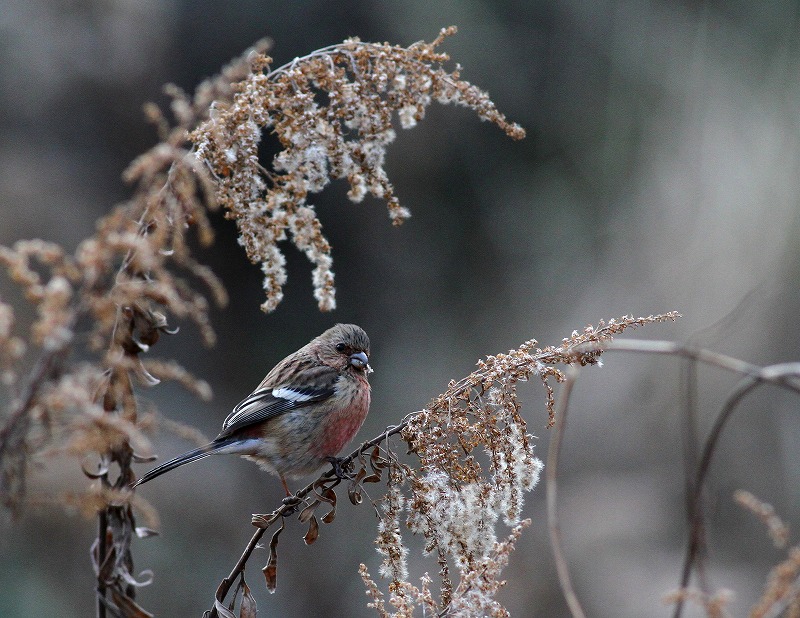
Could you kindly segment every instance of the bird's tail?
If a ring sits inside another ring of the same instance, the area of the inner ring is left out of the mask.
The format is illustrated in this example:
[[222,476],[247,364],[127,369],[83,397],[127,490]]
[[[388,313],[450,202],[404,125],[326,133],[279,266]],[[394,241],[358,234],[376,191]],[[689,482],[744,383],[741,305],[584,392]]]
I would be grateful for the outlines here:
[[162,464],[151,470],[130,486],[133,488],[147,482],[163,474],[183,465],[190,463],[216,453],[230,446],[231,440],[215,441],[204,446],[184,453]]

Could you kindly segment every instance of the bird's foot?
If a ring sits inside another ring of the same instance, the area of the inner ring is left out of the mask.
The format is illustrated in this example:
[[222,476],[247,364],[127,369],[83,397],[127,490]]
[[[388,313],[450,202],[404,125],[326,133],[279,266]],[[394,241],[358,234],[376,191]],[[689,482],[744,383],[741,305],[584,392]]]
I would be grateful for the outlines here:
[[[346,458],[342,458],[333,456],[329,456],[325,458],[332,466],[334,474],[338,480],[344,480],[352,478],[352,474],[344,469],[343,465],[342,465]],[[348,460],[347,464],[349,465],[352,463]]]
[[282,504],[287,506],[291,506],[299,504],[303,500],[296,495],[289,495],[282,499]]

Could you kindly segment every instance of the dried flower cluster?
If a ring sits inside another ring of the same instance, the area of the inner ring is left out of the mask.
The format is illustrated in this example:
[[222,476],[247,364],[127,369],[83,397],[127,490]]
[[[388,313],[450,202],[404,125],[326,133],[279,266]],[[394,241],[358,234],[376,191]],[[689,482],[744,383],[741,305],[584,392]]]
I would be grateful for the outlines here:
[[[159,380],[143,366],[139,356],[167,330],[163,310],[177,316],[193,319],[209,337],[205,299],[169,271],[172,265],[198,270],[185,251],[172,249],[180,232],[169,234],[160,229],[167,225],[164,212],[149,213],[145,204],[136,199],[100,222],[97,234],[80,244],[74,255],[66,255],[58,246],[41,241],[20,241],[11,248],[0,247],[0,261],[35,311],[36,318],[27,329],[14,323],[11,307],[3,304],[0,314],[5,318],[0,340],[3,357],[3,383],[9,390],[10,405],[0,435],[0,494],[6,506],[15,507],[24,492],[25,472],[30,454],[43,446],[53,431],[66,435],[64,443],[82,445],[65,449],[82,457],[88,452],[102,453],[127,441],[143,444],[134,434],[136,414],[129,375],[134,375],[151,384]],[[117,410],[126,428],[111,438],[106,411]],[[84,352],[97,360],[92,363],[69,363],[76,347],[85,347]],[[138,216],[146,225],[127,215],[139,206]],[[77,330],[83,324],[89,325],[87,331]]]
[[730,618],[731,616],[727,609],[733,598],[733,594],[731,590],[723,589],[713,594],[708,594],[693,588],[688,589],[680,589],[664,596],[664,602],[667,604],[686,603],[695,605],[702,608],[704,615],[708,618]]
[[[95,232],[70,255],[54,244],[35,239],[0,248],[0,264],[18,290],[19,302],[0,298],[0,381],[9,401],[0,428],[0,500],[16,511],[26,496],[27,471],[35,454],[58,452],[84,461],[92,454],[97,467],[83,470],[93,483],[83,495],[65,494],[56,501],[98,516],[100,529],[91,554],[97,580],[98,615],[149,616],[135,601],[135,588],[149,583],[149,576],[135,576],[130,540],[152,532],[135,524],[134,507],[152,524],[155,512],[129,489],[132,462],[144,460],[148,445],[134,387],[173,379],[206,399],[210,387],[171,361],[145,358],[175,319],[192,322],[209,345],[215,340],[208,318],[209,298],[223,306],[226,291],[210,270],[193,259],[187,242],[190,229],[205,246],[214,240],[208,214],[221,206],[239,228],[241,246],[265,274],[266,311],[280,303],[286,273],[279,243],[288,239],[311,259],[316,300],[323,311],[335,307],[331,249],[309,197],[335,179],[347,179],[350,199],[358,203],[368,194],[386,201],[392,222],[399,225],[407,217],[383,168],[387,145],[393,141],[395,116],[401,128],[414,127],[432,101],[465,105],[518,140],[525,131],[503,118],[485,93],[442,67],[450,58],[436,49],[456,28],[447,28],[432,42],[403,47],[352,40],[316,51],[272,71],[263,41],[189,95],[170,85],[171,115],[150,104],[145,111],[158,130],[161,142],[133,162],[124,175],[135,188],[132,198],[99,221]],[[506,354],[487,357],[470,376],[449,385],[447,391],[337,464],[349,476],[348,495],[353,504],[362,503],[366,484],[387,479],[387,492],[377,505],[379,574],[388,580],[388,596],[362,564],[360,571],[371,603],[381,617],[414,615],[508,616],[497,597],[511,552],[529,520],[522,517],[524,495],[536,486],[542,469],[517,398],[517,385],[535,376],[544,384],[550,426],[555,416],[555,392],[550,382],[566,379],[559,365],[599,365],[605,342],[627,329],[678,318],[673,312],[644,318],[626,316],[574,332],[559,345],[540,349],[532,339]],[[319,533],[316,509],[327,506],[322,523],[332,523],[336,513],[336,487],[347,477],[329,471],[271,514],[252,517],[259,530],[232,572],[218,588],[212,615],[231,616],[238,597],[240,616],[255,616],[255,601],[244,579],[244,566],[266,528],[294,512],[309,527],[304,540],[313,544]],[[750,614],[755,618],[800,609],[800,551],[795,547],[771,575],[763,598]],[[425,554],[437,560],[438,583],[426,573],[414,584],[408,566],[408,533],[425,539]],[[769,506],[742,492],[737,498],[766,522],[775,541],[785,543],[788,532]],[[680,591],[676,598],[700,602],[709,616],[724,616],[728,596]],[[282,149],[268,165],[259,160],[262,131],[274,132]],[[264,570],[269,590],[276,586],[278,537],[283,524],[269,543],[270,559]],[[398,456],[389,441],[401,436],[410,457]],[[189,434],[190,430],[165,421],[164,427]],[[234,600],[223,603],[235,583]]]
[[[354,202],[370,193],[386,200],[395,224],[409,215],[396,199],[383,167],[386,145],[393,140],[392,117],[396,111],[403,128],[418,122],[432,99],[466,105],[517,139],[525,132],[506,122],[486,94],[440,66],[450,58],[434,49],[456,28],[448,28],[432,44],[418,43],[408,48],[350,40],[318,51],[268,73],[267,42],[260,42],[189,96],[170,85],[171,115],[150,104],[144,110],[159,132],[160,142],[130,164],[123,177],[136,188],[131,199],[97,222],[96,231],[70,255],[57,245],[39,240],[19,241],[12,247],[0,247],[0,264],[31,310],[21,310],[8,299],[0,301],[0,383],[8,389],[8,406],[0,428],[0,498],[6,506],[17,510],[25,496],[26,479],[32,456],[46,451],[73,455],[84,460],[93,453],[98,469],[83,471],[95,482],[82,498],[66,494],[57,501],[99,515],[100,531],[92,552],[98,583],[98,615],[142,615],[135,603],[131,537],[149,533],[135,525],[132,504],[138,504],[146,516],[153,516],[144,501],[122,490],[134,479],[130,466],[148,447],[133,385],[153,386],[163,379],[176,380],[202,397],[210,396],[208,385],[192,376],[176,363],[143,358],[164,334],[174,334],[167,320],[193,321],[208,345],[215,340],[208,319],[209,297],[222,306],[227,300],[224,288],[209,269],[195,261],[186,242],[190,228],[204,246],[214,239],[207,213],[222,205],[238,225],[247,255],[265,269],[267,298],[264,309],[272,309],[280,300],[285,273],[278,243],[288,235],[315,265],[314,290],[322,310],[335,306],[330,250],[308,196],[335,178],[348,178]],[[268,172],[259,162],[258,150],[262,129],[275,133],[282,148]],[[35,317],[20,324],[18,315]]]
[[[788,549],[786,558],[774,567],[769,574],[761,597],[753,606],[749,613],[749,618],[766,618],[782,616],[789,618],[796,618],[800,616],[800,546],[795,546]],[[775,546],[781,549],[786,548],[789,540],[789,528],[776,513],[772,505],[765,503],[749,492],[738,489],[734,494],[734,501],[755,515],[764,525]],[[731,615],[726,609],[734,594],[729,590],[719,590],[714,595],[692,588],[685,588],[666,595],[665,602],[675,604],[687,602],[703,608],[707,618],[727,618]]]
[[[602,344],[626,329],[678,318],[677,312],[643,318],[627,316],[574,332],[557,347],[538,348],[535,340],[527,341],[517,349],[479,361],[477,370],[459,382],[451,382],[447,391],[404,422],[400,434],[419,463],[412,466],[400,461],[389,448],[384,451],[389,472],[389,490],[382,504],[377,547],[383,558],[379,574],[389,580],[389,603],[398,610],[392,615],[386,608],[384,596],[364,565],[361,570],[372,604],[381,616],[412,616],[417,606],[434,615],[463,616],[508,616],[508,612],[494,597],[502,585],[501,574],[517,539],[529,520],[521,520],[524,495],[537,485],[543,465],[533,452],[533,437],[528,434],[517,396],[517,385],[536,375],[547,387],[547,406],[552,423],[553,393],[547,378],[565,379],[557,364],[598,364],[602,350],[596,347],[590,355],[581,350],[588,344]],[[436,599],[430,590],[431,580],[426,574],[419,587],[409,582],[406,548],[401,531],[404,527],[426,539],[425,554],[437,556],[441,585]],[[500,540],[497,531],[499,520],[512,530]],[[453,569],[458,573],[457,583],[451,575]]]
[[[246,60],[237,60],[218,77],[203,83],[191,102],[174,87],[169,87],[176,124],[171,127],[157,107],[147,105],[148,117],[157,125],[162,141],[132,163],[123,176],[136,187],[132,198],[98,221],[95,234],[80,243],[73,255],[67,255],[60,246],[40,240],[25,240],[0,249],[0,264],[28,303],[37,319],[31,324],[17,324],[12,306],[0,300],[0,368],[3,385],[9,389],[10,404],[0,434],[0,495],[7,506],[14,506],[22,495],[27,457],[38,448],[30,438],[63,423],[79,432],[91,433],[86,422],[72,423],[74,413],[97,419],[114,409],[132,428],[137,419],[131,376],[150,386],[160,379],[174,379],[205,397],[210,396],[208,385],[191,377],[175,363],[143,362],[140,355],[148,351],[164,333],[174,333],[168,328],[166,315],[194,322],[208,345],[215,341],[208,319],[209,301],[192,283],[202,282],[218,305],[227,303],[226,291],[210,270],[192,259],[187,243],[188,229],[193,228],[203,246],[214,241],[206,211],[215,207],[213,178],[192,153],[187,133],[206,118],[213,100],[230,100],[233,81],[243,79],[250,69]],[[78,365],[68,362],[77,352],[96,361]],[[69,434],[67,439],[80,441],[80,436]]]
[[[789,548],[786,558],[772,569],[769,575],[761,598],[751,609],[749,618],[764,618],[781,615],[793,618],[800,616],[800,545]],[[739,490],[734,493],[735,501],[753,513],[764,524],[771,539],[776,547],[785,549],[789,539],[789,528],[775,512],[771,505],[763,502],[747,491]]]
[[765,589],[760,600],[750,611],[750,618],[766,618],[774,616],[785,616],[789,618],[795,618],[800,616],[800,546],[794,546],[789,551],[786,559],[774,567],[768,577]]
[[[566,379],[558,364],[598,364],[604,347],[614,335],[631,328],[676,319],[680,314],[674,312],[642,318],[625,317],[575,331],[559,345],[540,349],[532,339],[515,350],[480,360],[476,372],[457,382],[451,382],[447,391],[428,405],[364,444],[271,513],[253,515],[252,524],[258,528],[231,572],[219,586],[210,616],[230,616],[244,585],[244,568],[266,530],[280,522],[269,543],[269,560],[263,570],[270,593],[277,588],[278,539],[285,526],[285,518],[299,512],[298,520],[309,525],[304,539],[308,545],[316,541],[320,530],[316,512],[324,506],[323,523],[333,523],[337,509],[336,487],[347,479],[347,494],[351,504],[362,504],[367,484],[379,483],[387,476],[387,491],[381,500],[374,503],[379,520],[376,547],[383,558],[378,572],[388,581],[389,603],[397,611],[389,612],[384,593],[365,565],[359,567],[370,601],[380,616],[412,616],[417,608],[425,615],[473,616],[478,615],[505,616],[509,614],[494,597],[503,584],[501,576],[517,539],[530,521],[521,519],[523,495],[537,484],[543,464],[533,455],[533,438],[527,434],[516,393],[517,384],[537,375],[546,388],[546,407],[552,422],[553,389],[547,381]],[[409,550],[403,530],[425,538],[425,554],[436,556],[440,580],[438,593],[432,591],[433,580],[427,573],[421,576],[419,587],[411,582],[407,562]],[[412,464],[399,456],[392,444],[400,435],[413,459]],[[500,519],[510,529],[502,539],[497,538]],[[226,607],[224,602],[234,585],[238,585]],[[457,581],[450,574],[455,568]]]
[[[68,427],[69,439],[98,454],[127,440],[140,444],[131,433],[114,438],[93,440],[97,425],[109,422],[105,412],[115,411],[132,428],[137,418],[131,376],[150,386],[163,378],[175,379],[206,396],[209,388],[170,363],[152,363],[148,366],[139,358],[165,333],[174,333],[168,328],[166,315],[194,322],[207,344],[215,340],[207,318],[209,305],[205,295],[192,287],[191,280],[204,282],[219,305],[226,302],[225,290],[211,272],[191,257],[185,235],[192,224],[205,244],[213,240],[205,209],[215,206],[210,193],[200,187],[209,181],[209,174],[178,141],[185,128],[176,127],[159,146],[134,162],[125,175],[138,186],[133,197],[98,222],[96,233],[79,244],[73,255],[67,255],[58,245],[40,240],[19,241],[12,247],[0,247],[0,263],[37,315],[29,328],[15,324],[12,307],[0,303],[0,355],[4,384],[10,389],[11,405],[0,436],[1,492],[6,505],[14,503],[21,495],[25,458],[15,456],[33,450],[27,430],[34,424],[51,428]],[[69,363],[78,350],[96,360],[88,364]],[[79,423],[73,422],[76,414],[83,415]]]
[[[147,536],[147,529],[136,526],[129,493],[123,491],[134,478],[130,465],[150,448],[143,432],[133,385],[152,386],[165,379],[174,380],[207,399],[211,389],[175,363],[141,358],[166,334],[177,332],[168,327],[167,316],[195,323],[206,344],[215,341],[208,317],[209,296],[222,306],[228,300],[223,287],[209,269],[193,260],[186,240],[189,229],[195,229],[200,242],[207,245],[214,239],[206,212],[216,207],[210,173],[191,153],[187,132],[205,118],[212,99],[230,94],[230,77],[241,78],[249,65],[241,60],[224,77],[205,83],[191,105],[176,91],[173,106],[177,124],[171,128],[154,106],[148,108],[149,117],[159,125],[162,142],[132,163],[124,177],[136,186],[132,198],[98,221],[95,234],[84,240],[70,256],[58,245],[40,240],[20,241],[11,247],[0,247],[0,263],[29,307],[15,313],[36,316],[31,324],[17,322],[10,304],[0,301],[0,368],[8,402],[0,429],[0,498],[5,506],[17,513],[25,498],[27,473],[34,455],[56,452],[95,462],[97,467],[83,471],[94,482],[83,495],[65,494],[55,497],[33,497],[34,502],[57,502],[100,517],[100,530],[92,554],[98,582],[98,615],[141,615],[133,599],[136,585],[130,546],[133,535]],[[142,499],[133,500],[151,523],[155,516]],[[196,283],[204,284],[208,292],[198,292]]]
[[[252,55],[252,73],[237,85],[232,103],[215,103],[208,119],[191,134],[196,156],[210,167],[217,183],[217,198],[240,229],[240,241],[252,263],[261,263],[267,299],[261,307],[269,312],[281,301],[286,275],[284,257],[276,244],[288,237],[315,265],[313,273],[314,294],[322,311],[335,308],[335,294],[330,245],[322,233],[322,226],[307,196],[322,190],[332,179],[346,179],[350,185],[349,198],[358,203],[368,194],[386,201],[392,221],[399,225],[410,213],[400,205],[384,169],[386,148],[394,139],[393,116],[396,112],[401,128],[410,128],[424,117],[426,107],[434,100],[470,107],[483,119],[493,122],[514,139],[524,138],[524,129],[507,121],[483,91],[460,79],[458,67],[450,73],[441,67],[450,57],[435,50],[456,28],[445,28],[432,43],[419,42],[407,48],[385,44],[364,43],[355,38],[314,52],[267,73],[271,59],[261,54]],[[282,149],[272,162],[271,172],[259,160],[259,145],[265,128],[276,134]]]
[[776,548],[782,549],[787,546],[789,538],[789,528],[775,512],[773,506],[760,500],[755,496],[749,492],[742,490],[737,490],[734,494],[734,498],[736,502],[754,514],[766,526],[768,533]]

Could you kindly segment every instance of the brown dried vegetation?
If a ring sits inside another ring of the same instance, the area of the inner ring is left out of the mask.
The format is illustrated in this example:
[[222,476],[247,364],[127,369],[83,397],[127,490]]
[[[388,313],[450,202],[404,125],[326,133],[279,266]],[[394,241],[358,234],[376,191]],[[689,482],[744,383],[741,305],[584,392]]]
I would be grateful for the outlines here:
[[[265,311],[279,304],[286,275],[280,243],[288,239],[312,261],[314,293],[321,310],[334,309],[335,293],[330,248],[309,198],[334,179],[347,179],[350,199],[356,203],[369,194],[386,201],[392,223],[399,224],[410,215],[399,201],[383,167],[387,145],[394,139],[394,122],[407,129],[422,119],[430,102],[462,104],[518,140],[525,131],[505,119],[485,93],[444,68],[450,57],[436,49],[456,28],[447,28],[432,42],[403,47],[347,40],[272,70],[262,41],[189,96],[170,85],[171,114],[149,104],[145,112],[158,131],[161,142],[130,164],[123,177],[134,186],[133,196],[97,222],[96,231],[70,255],[54,244],[35,239],[0,248],[0,263],[19,292],[18,308],[0,298],[0,382],[7,393],[0,429],[0,500],[15,515],[29,498],[25,486],[34,456],[55,452],[77,458],[91,484],[83,495],[63,494],[56,501],[98,518],[98,535],[91,552],[97,583],[97,615],[149,616],[135,601],[135,589],[150,582],[151,574],[133,575],[132,538],[150,536],[157,521],[155,510],[128,488],[135,477],[130,464],[148,460],[149,443],[142,430],[153,426],[154,416],[140,413],[135,391],[173,379],[202,398],[210,397],[210,387],[174,362],[143,358],[163,336],[176,334],[169,321],[191,321],[209,346],[215,342],[209,319],[209,304],[226,305],[225,288],[209,269],[192,258],[188,241],[190,229],[205,247],[214,241],[208,213],[221,207],[237,225],[246,255],[264,271]],[[388,582],[388,598],[363,564],[360,570],[370,602],[380,616],[412,616],[417,608],[434,616],[509,615],[496,598],[510,553],[529,521],[522,518],[523,495],[535,487],[542,469],[517,398],[517,385],[535,376],[543,383],[550,427],[556,421],[555,383],[567,379],[560,366],[596,365],[613,336],[631,328],[677,318],[677,312],[643,318],[624,317],[574,332],[559,345],[541,349],[533,339],[506,354],[487,357],[470,376],[450,384],[444,394],[369,441],[271,513],[251,518],[258,530],[228,577],[221,582],[210,614],[228,616],[255,616],[255,600],[244,579],[244,566],[266,530],[278,522],[263,571],[270,592],[277,586],[278,540],[287,516],[295,514],[308,526],[305,541],[311,545],[320,534],[318,511],[323,524],[335,521],[337,501],[336,488],[344,483],[350,503],[361,504],[367,495],[379,520],[376,546],[382,558],[380,573]],[[777,603],[797,609],[798,549],[771,574],[762,602],[752,616],[773,615]],[[427,573],[413,584],[406,565],[405,531],[422,536],[438,567],[438,591]],[[282,149],[267,169],[259,160],[258,146],[265,131],[275,135]],[[785,542],[786,533],[767,506],[745,496],[740,498]],[[723,615],[724,596],[694,595],[684,587],[677,601],[700,598],[709,615]],[[365,486],[386,482],[386,494],[372,500]],[[160,426],[189,435],[194,431],[164,419]],[[742,372],[756,380],[770,381],[752,368]],[[134,510],[149,524],[137,527]]]
[[[285,276],[279,243],[287,237],[313,261],[315,294],[322,310],[335,307],[330,248],[308,197],[334,178],[348,178],[351,199],[358,202],[367,192],[386,200],[395,224],[409,215],[398,202],[383,167],[385,148],[393,139],[392,120],[396,112],[404,128],[421,119],[432,100],[465,105],[518,139],[525,134],[518,126],[507,123],[484,93],[441,66],[449,57],[434,50],[456,28],[448,28],[429,44],[420,42],[407,48],[352,40],[317,51],[270,72],[265,42],[260,42],[189,96],[172,85],[165,89],[172,100],[170,117],[152,103],[144,110],[159,132],[160,142],[130,164],[123,177],[136,188],[130,200],[114,208],[71,256],[55,244],[33,239],[0,249],[0,263],[36,316],[31,324],[19,323],[12,303],[0,300],[0,376],[8,394],[0,436],[0,497],[7,508],[18,515],[26,497],[26,481],[33,456],[44,452],[68,454],[83,461],[94,458],[95,466],[83,470],[94,483],[84,496],[64,495],[59,501],[99,515],[100,531],[92,553],[98,580],[98,614],[145,615],[133,600],[136,585],[129,542],[134,534],[148,535],[147,529],[136,527],[132,507],[138,503],[151,518],[153,511],[126,489],[134,479],[130,463],[145,460],[149,445],[142,432],[134,386],[152,386],[165,379],[175,380],[202,397],[210,397],[210,388],[174,362],[142,359],[163,335],[175,334],[167,319],[193,322],[209,346],[215,341],[208,317],[209,298],[221,306],[227,302],[225,288],[209,269],[192,258],[187,237],[191,229],[202,246],[214,241],[208,213],[222,206],[238,226],[246,253],[265,270],[266,311],[278,305]],[[265,129],[276,135],[282,147],[269,171],[259,164],[257,148]]]

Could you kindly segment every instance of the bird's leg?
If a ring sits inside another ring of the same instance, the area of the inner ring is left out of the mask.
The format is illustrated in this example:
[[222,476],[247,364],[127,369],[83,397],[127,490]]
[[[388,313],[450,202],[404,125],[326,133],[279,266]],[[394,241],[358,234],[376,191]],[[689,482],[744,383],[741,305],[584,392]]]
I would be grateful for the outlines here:
[[288,505],[296,504],[302,501],[301,499],[295,495],[293,495],[289,489],[284,476],[280,474],[280,479],[286,494],[286,497],[282,500],[283,504]]
[[286,494],[286,498],[292,495],[289,489],[286,481],[284,476],[281,473],[280,478],[281,482]]

